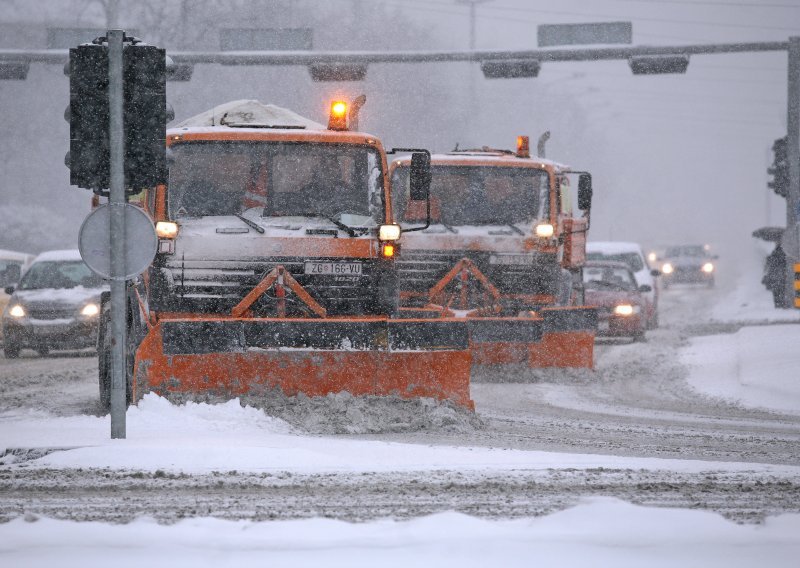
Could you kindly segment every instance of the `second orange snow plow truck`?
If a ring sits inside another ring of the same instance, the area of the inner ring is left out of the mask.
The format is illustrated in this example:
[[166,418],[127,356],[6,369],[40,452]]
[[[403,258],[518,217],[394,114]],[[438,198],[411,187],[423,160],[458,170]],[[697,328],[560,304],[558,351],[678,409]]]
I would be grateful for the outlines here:
[[[346,390],[354,395],[395,395],[406,398],[431,397],[471,408],[469,381],[471,358],[464,322],[396,318],[398,307],[396,257],[400,227],[393,222],[385,151],[378,138],[347,129],[348,109],[343,101],[332,104],[328,128],[285,109],[252,101],[236,101],[216,107],[168,130],[169,185],[146,190],[143,202],[155,221],[159,242],[155,263],[129,294],[129,399],[136,400],[148,391],[180,397],[223,398],[261,394],[278,388],[288,395],[322,396]],[[101,338],[100,397],[108,400],[108,367],[109,337]]]
[[[591,200],[591,175],[572,171],[563,165],[529,155],[527,137],[519,137],[517,153],[486,148],[433,155],[431,161],[432,179],[428,203],[409,199],[410,158],[395,159],[391,166],[395,215],[402,223],[425,223],[415,232],[405,229],[402,239],[402,253],[399,259],[401,298],[406,313],[462,317],[469,324],[473,363],[484,366],[521,362],[531,368],[562,367],[592,368],[596,317],[595,309],[583,306],[581,270],[583,266]],[[579,206],[573,215],[572,202]]]

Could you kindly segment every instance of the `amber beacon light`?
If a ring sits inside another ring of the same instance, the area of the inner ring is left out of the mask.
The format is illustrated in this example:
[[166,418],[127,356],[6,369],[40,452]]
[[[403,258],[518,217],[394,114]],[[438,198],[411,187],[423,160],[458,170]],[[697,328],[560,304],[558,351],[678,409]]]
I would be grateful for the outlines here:
[[330,109],[328,129],[342,131],[347,130],[347,118],[348,106],[346,102],[342,101],[332,101]]

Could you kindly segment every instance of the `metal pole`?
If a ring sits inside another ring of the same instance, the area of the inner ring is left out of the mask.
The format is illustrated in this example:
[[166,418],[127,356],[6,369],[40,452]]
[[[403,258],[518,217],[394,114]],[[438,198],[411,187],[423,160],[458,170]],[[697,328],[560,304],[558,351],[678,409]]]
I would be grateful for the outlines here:
[[124,32],[120,30],[109,30],[107,34],[109,53],[109,109],[110,177],[109,213],[110,221],[111,280],[111,325],[112,339],[111,396],[111,438],[126,438],[126,432],[126,295],[124,239],[125,231],[124,151],[123,102],[123,42]]
[[794,306],[795,289],[794,264],[800,261],[800,37],[791,37],[789,41],[788,58],[787,134],[787,157],[789,165],[789,186],[787,196],[787,223],[783,241],[783,247],[787,257],[787,285],[785,289],[785,307]]

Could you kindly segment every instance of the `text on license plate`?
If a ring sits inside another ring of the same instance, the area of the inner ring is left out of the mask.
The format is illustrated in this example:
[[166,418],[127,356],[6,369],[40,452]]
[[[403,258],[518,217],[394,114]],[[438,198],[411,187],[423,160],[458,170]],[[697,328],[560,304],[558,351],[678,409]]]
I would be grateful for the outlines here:
[[362,263],[354,262],[350,263],[344,262],[305,262],[305,274],[328,275],[352,275],[356,276],[362,274]]

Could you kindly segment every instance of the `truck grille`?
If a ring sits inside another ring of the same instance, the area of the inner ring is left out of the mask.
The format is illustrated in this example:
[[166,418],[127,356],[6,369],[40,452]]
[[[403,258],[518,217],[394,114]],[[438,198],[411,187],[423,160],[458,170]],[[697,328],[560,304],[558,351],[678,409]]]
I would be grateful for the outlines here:
[[492,253],[481,251],[413,251],[404,248],[398,261],[401,290],[422,293],[427,292],[446,275],[461,258],[467,257],[475,263],[479,269],[502,294],[520,294],[531,295],[546,294],[551,295],[556,294],[560,270],[554,254],[535,254],[532,264],[491,264],[490,259]]
[[[305,261],[334,262],[347,262],[351,259],[299,259],[278,258],[244,261],[171,259],[157,273],[163,281],[161,286],[170,292],[162,296],[161,309],[206,312],[228,311],[237,304],[276,266],[282,265],[305,290],[332,315],[377,313],[376,289],[382,273],[376,260],[352,260],[362,264],[362,274],[358,276],[338,275],[317,275],[305,274]],[[254,306],[254,310],[268,310],[275,306],[270,299],[275,293],[271,289]],[[291,309],[298,301],[289,294],[287,307]],[[163,300],[170,304],[168,308],[163,305]],[[174,305],[177,301],[181,308]]]

